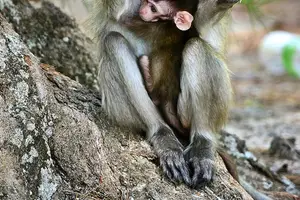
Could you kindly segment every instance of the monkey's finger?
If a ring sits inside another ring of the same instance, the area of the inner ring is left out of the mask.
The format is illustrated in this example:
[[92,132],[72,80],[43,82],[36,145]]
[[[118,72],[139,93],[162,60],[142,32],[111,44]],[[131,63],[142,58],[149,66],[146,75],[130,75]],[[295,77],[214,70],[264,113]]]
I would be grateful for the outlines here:
[[183,181],[185,184],[190,185],[191,185],[191,181],[188,167],[186,162],[183,156],[184,155],[179,156],[174,159],[171,160],[172,164],[170,163],[171,168],[170,168],[173,174],[174,179],[178,181]]
[[173,175],[169,169],[167,164],[165,163],[163,162],[165,161],[160,161],[160,165],[162,168],[164,174],[171,180],[173,180]]
[[186,184],[190,185],[191,182],[188,169],[183,155],[182,152],[175,152],[171,151],[173,152],[168,152],[167,155],[161,157],[160,159],[160,163],[162,167],[163,171],[167,177],[171,180],[175,182],[180,182],[184,181]]
[[140,57],[140,64],[143,66],[148,66],[150,64],[149,57],[145,55],[144,55]]
[[211,181],[213,177],[214,167],[213,162],[214,164],[213,160],[209,159],[205,159],[200,162],[200,163],[203,174],[202,175],[202,179],[205,181]]
[[191,185],[191,180],[189,170],[185,160],[183,156],[181,159],[180,157],[180,162],[175,162],[175,165],[178,170],[179,170],[183,180],[185,184],[190,185]]
[[196,187],[197,186],[199,182],[199,178],[201,174],[201,169],[199,164],[200,163],[196,161],[199,159],[195,158],[194,159],[190,159],[190,164],[193,171],[192,179],[191,181],[192,187]]
[[167,176],[169,179],[175,182],[182,181],[182,179],[179,172],[176,168],[174,162],[174,160],[176,160],[175,156],[171,155],[172,154],[174,154],[174,152],[173,152],[169,155],[164,157],[161,157],[160,162],[160,163],[163,169],[163,171]]
[[177,168],[176,165],[177,159],[176,157],[172,158],[170,157],[167,159],[167,163],[166,161],[168,168],[168,170],[171,172],[173,181],[177,182],[181,182],[183,181],[183,177],[182,177],[180,172]]
[[194,171],[192,179],[192,186],[195,187],[201,187],[201,186],[206,184],[212,180],[213,176],[214,167],[213,164],[213,160],[209,159],[204,159],[200,160],[199,158],[192,158],[191,161],[191,165]]

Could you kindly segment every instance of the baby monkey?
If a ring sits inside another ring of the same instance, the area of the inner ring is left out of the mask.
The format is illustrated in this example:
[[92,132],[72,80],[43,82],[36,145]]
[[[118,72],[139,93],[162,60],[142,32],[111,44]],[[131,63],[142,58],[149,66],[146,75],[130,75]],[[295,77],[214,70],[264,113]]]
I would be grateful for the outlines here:
[[[178,119],[177,112],[177,102],[180,90],[180,72],[182,52],[185,44],[187,40],[194,36],[196,37],[199,35],[196,29],[192,25],[193,19],[193,14],[196,12],[198,0],[143,0],[139,11],[139,15],[144,22],[157,22],[152,28],[162,27],[165,34],[157,35],[153,39],[156,44],[149,57],[147,56],[142,56],[139,61],[142,74],[144,78],[147,91],[155,104],[159,107],[162,112],[163,116],[171,126],[179,131],[179,133],[185,134],[187,131],[182,127],[181,123]],[[151,41],[151,34],[149,38]]]
[[[160,20],[173,20],[174,23],[179,30],[184,31],[185,31],[191,28],[193,19],[193,16],[188,10],[192,11],[194,5],[194,13],[197,6],[197,4],[190,4],[191,0],[190,1],[178,0],[143,0],[141,6],[139,10],[139,17],[146,22],[156,22]],[[191,1],[199,3],[198,2],[197,0],[193,0]]]

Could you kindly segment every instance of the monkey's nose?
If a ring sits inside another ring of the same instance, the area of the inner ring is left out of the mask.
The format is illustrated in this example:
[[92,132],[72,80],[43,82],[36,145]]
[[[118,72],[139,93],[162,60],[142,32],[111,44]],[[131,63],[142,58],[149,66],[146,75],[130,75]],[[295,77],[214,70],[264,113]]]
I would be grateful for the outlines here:
[[146,10],[140,10],[139,13],[140,15],[144,15],[148,13],[147,12]]

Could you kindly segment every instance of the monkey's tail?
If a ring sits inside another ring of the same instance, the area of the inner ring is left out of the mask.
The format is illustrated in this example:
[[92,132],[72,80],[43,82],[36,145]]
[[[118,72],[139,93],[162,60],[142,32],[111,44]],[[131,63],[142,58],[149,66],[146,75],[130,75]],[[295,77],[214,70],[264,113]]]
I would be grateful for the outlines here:
[[271,200],[273,199],[269,197],[262,193],[258,191],[253,187],[245,181],[240,178],[239,182],[242,186],[247,192],[254,200]]
[[271,198],[262,193],[257,190],[252,186],[245,181],[240,178],[237,172],[236,164],[231,156],[221,148],[220,147],[216,149],[223,160],[223,161],[228,171],[233,177],[236,181],[237,180],[240,184],[246,191],[254,200],[272,200]]

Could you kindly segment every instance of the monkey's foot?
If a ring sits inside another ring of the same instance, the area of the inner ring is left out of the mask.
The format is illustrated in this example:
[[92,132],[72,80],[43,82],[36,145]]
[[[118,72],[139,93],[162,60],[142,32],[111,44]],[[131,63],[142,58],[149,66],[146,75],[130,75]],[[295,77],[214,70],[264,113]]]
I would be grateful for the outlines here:
[[191,182],[189,173],[188,166],[184,158],[183,149],[181,144],[176,137],[170,128],[164,127],[158,130],[152,137],[151,142],[156,152],[160,159],[160,165],[162,168],[164,173],[171,181],[176,182],[183,182],[190,186]]
[[161,106],[162,111],[169,125],[176,129],[182,136],[188,137],[189,135],[189,133],[187,129],[184,129],[181,123],[177,114],[177,109],[174,104],[174,102],[170,101],[165,101],[167,102],[163,102],[163,103]]
[[147,68],[149,72],[149,66],[150,64],[149,57],[145,55],[144,55],[140,57],[139,61],[140,65],[144,68]]
[[214,174],[215,168],[214,164],[213,149],[211,148],[206,148],[204,149],[196,145],[192,146],[186,150],[185,154],[185,158],[189,165],[191,172],[192,177],[191,182],[191,186],[194,188],[198,188],[212,181]]

